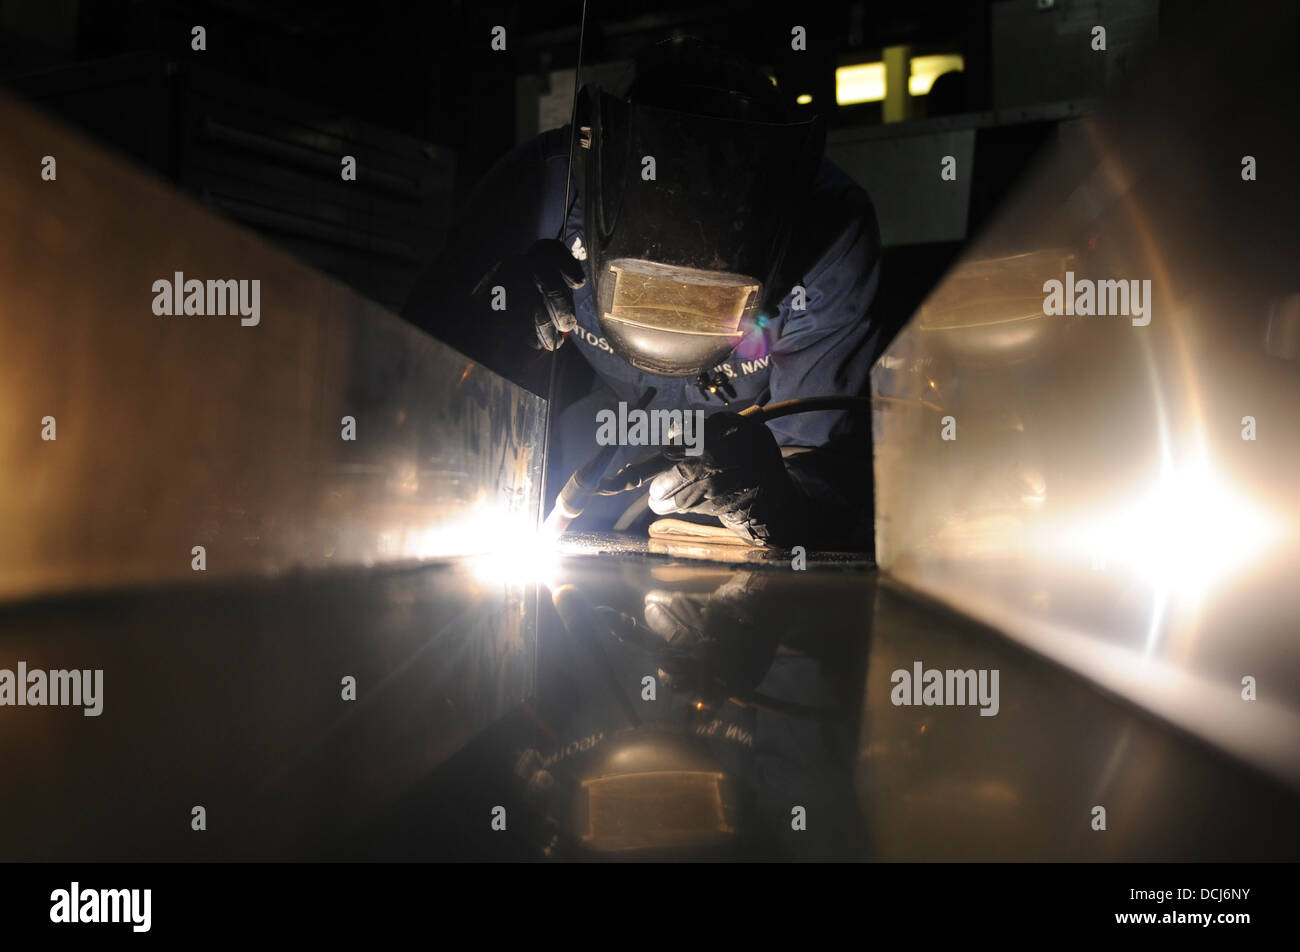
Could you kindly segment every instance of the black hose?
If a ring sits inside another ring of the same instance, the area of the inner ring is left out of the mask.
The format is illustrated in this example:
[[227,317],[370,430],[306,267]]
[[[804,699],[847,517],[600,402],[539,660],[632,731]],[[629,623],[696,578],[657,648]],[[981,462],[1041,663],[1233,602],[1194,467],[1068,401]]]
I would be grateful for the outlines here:
[[869,411],[871,407],[871,399],[866,397],[838,396],[818,396],[812,397],[797,398],[763,406],[752,406],[739,412],[740,416],[755,417],[764,422],[793,414],[826,410],[856,410]]

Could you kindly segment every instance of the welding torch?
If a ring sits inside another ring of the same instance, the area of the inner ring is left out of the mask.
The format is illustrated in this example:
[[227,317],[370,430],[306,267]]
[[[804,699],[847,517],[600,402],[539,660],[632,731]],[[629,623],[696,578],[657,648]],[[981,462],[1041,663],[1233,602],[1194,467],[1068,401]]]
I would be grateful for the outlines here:
[[[610,445],[601,449],[591,460],[574,472],[557,497],[555,506],[543,525],[543,532],[557,538],[581,515],[593,495],[613,495],[640,488],[680,460],[681,448],[669,446],[643,459],[625,464],[612,477],[601,479],[618,446]],[[832,410],[870,410],[870,398],[846,396],[817,396],[789,400],[763,406],[755,405],[739,411],[739,415],[765,422],[778,418],[799,413]],[[637,409],[644,409],[656,392],[652,387],[638,402]]]
[[[619,447],[612,443],[603,448],[590,460],[575,471],[558,494],[554,508],[543,524],[542,531],[544,535],[557,536],[564,532],[572,522],[582,514],[592,495],[600,491],[601,478]],[[658,389],[651,387],[646,390],[638,401],[634,409],[644,410],[656,394]]]

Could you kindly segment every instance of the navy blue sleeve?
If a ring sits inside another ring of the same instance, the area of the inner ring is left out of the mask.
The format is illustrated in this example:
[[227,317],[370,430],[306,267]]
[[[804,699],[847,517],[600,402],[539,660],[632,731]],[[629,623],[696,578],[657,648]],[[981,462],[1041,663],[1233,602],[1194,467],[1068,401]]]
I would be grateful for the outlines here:
[[[821,254],[802,274],[800,282],[806,291],[806,309],[796,311],[794,294],[787,295],[780,305],[776,320],[780,332],[772,346],[773,361],[770,382],[770,401],[775,402],[801,397],[829,395],[867,396],[870,367],[879,343],[876,323],[870,317],[879,279],[880,242],[874,210],[866,193],[830,163],[825,163],[806,225],[796,229],[794,240],[821,244]],[[846,420],[843,413],[831,411],[795,415],[773,421],[770,425],[782,445],[819,447],[828,441]],[[834,237],[827,246],[824,236],[829,233]],[[821,233],[821,242],[810,236]]]
[[[880,274],[880,239],[874,210],[866,193],[828,161],[823,167],[808,216],[795,235],[803,255],[813,263],[795,270],[806,293],[806,309],[795,310],[793,295],[786,295],[777,314],[779,331],[773,347],[770,402],[824,395],[869,396],[869,370],[883,343],[880,323],[872,315]],[[808,546],[870,552],[873,539],[873,496],[869,414],[829,411],[800,414],[774,420],[769,424],[781,445],[815,448],[786,458],[786,470],[808,501]]]
[[515,312],[496,312],[471,298],[472,289],[495,264],[510,256],[523,253],[538,238],[556,236],[567,166],[568,127],[548,132],[504,155],[474,188],[446,238],[443,249],[419,277],[402,311],[402,316],[444,342],[502,374],[527,385],[521,375],[529,366],[540,364],[539,353],[532,349],[532,332],[525,319]]

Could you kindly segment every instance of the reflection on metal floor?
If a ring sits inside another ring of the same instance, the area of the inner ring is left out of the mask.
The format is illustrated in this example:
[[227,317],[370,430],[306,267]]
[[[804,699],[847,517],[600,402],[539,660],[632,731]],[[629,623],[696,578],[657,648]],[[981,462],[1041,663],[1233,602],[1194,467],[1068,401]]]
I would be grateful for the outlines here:
[[[104,715],[11,708],[0,744],[9,782],[0,789],[0,842],[8,859],[590,859],[631,857],[801,859],[1254,859],[1294,857],[1300,838],[1296,794],[990,632],[890,587],[862,562],[810,559],[804,572],[783,561],[737,565],[651,553],[643,540],[570,536],[556,564],[527,567],[462,560],[411,570],[295,577],[281,582],[181,588],[8,607],[0,615],[0,642],[32,669],[89,665],[104,669]],[[922,669],[998,671],[993,690],[957,706],[895,706],[895,672]],[[357,701],[340,699],[344,677],[356,677]],[[194,806],[206,808],[206,831],[190,829]],[[1097,805],[1107,808],[1107,830],[1092,830]]]
[[[568,532],[561,539],[558,547],[561,555],[652,555],[672,558],[727,563],[792,567],[791,554],[783,550],[735,544],[712,544],[692,539],[649,538],[635,534],[607,532]],[[870,567],[871,563],[863,555],[856,553],[814,551],[803,555],[806,563],[821,567],[837,566]]]

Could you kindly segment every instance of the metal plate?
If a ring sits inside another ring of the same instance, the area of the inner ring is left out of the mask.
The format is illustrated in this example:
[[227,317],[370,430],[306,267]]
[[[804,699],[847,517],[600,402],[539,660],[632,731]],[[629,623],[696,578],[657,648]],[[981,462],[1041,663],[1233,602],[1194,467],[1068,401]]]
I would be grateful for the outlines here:
[[[76,589],[193,580],[194,546],[204,546],[207,578],[462,555],[509,539],[510,532],[537,524],[545,403],[357,296],[9,99],[0,99],[0,224],[4,234],[0,278],[0,599]],[[260,281],[259,322],[235,316],[157,316],[153,284],[179,272],[188,279]],[[41,179],[43,155],[56,159],[57,179]],[[355,419],[355,440],[343,440],[344,417]],[[54,418],[56,440],[42,439],[46,417]]]
[[[1105,686],[1295,785],[1300,785],[1300,655],[1294,622],[1300,615],[1300,502],[1294,482],[1300,469],[1300,374],[1278,328],[1297,312],[1295,260],[1300,256],[1300,188],[1287,172],[1298,116],[1294,59],[1264,55],[1259,39],[1296,36],[1296,12],[1256,10],[1224,35],[1211,22],[1195,23],[1158,62],[1137,95],[1113,102],[1069,137],[936,290],[872,370],[878,562],[895,579],[1005,632]],[[1049,281],[1064,281],[1068,271],[1079,281],[1138,281],[1147,311],[1112,314],[1048,314]],[[1243,180],[1243,155],[1272,171]]]

